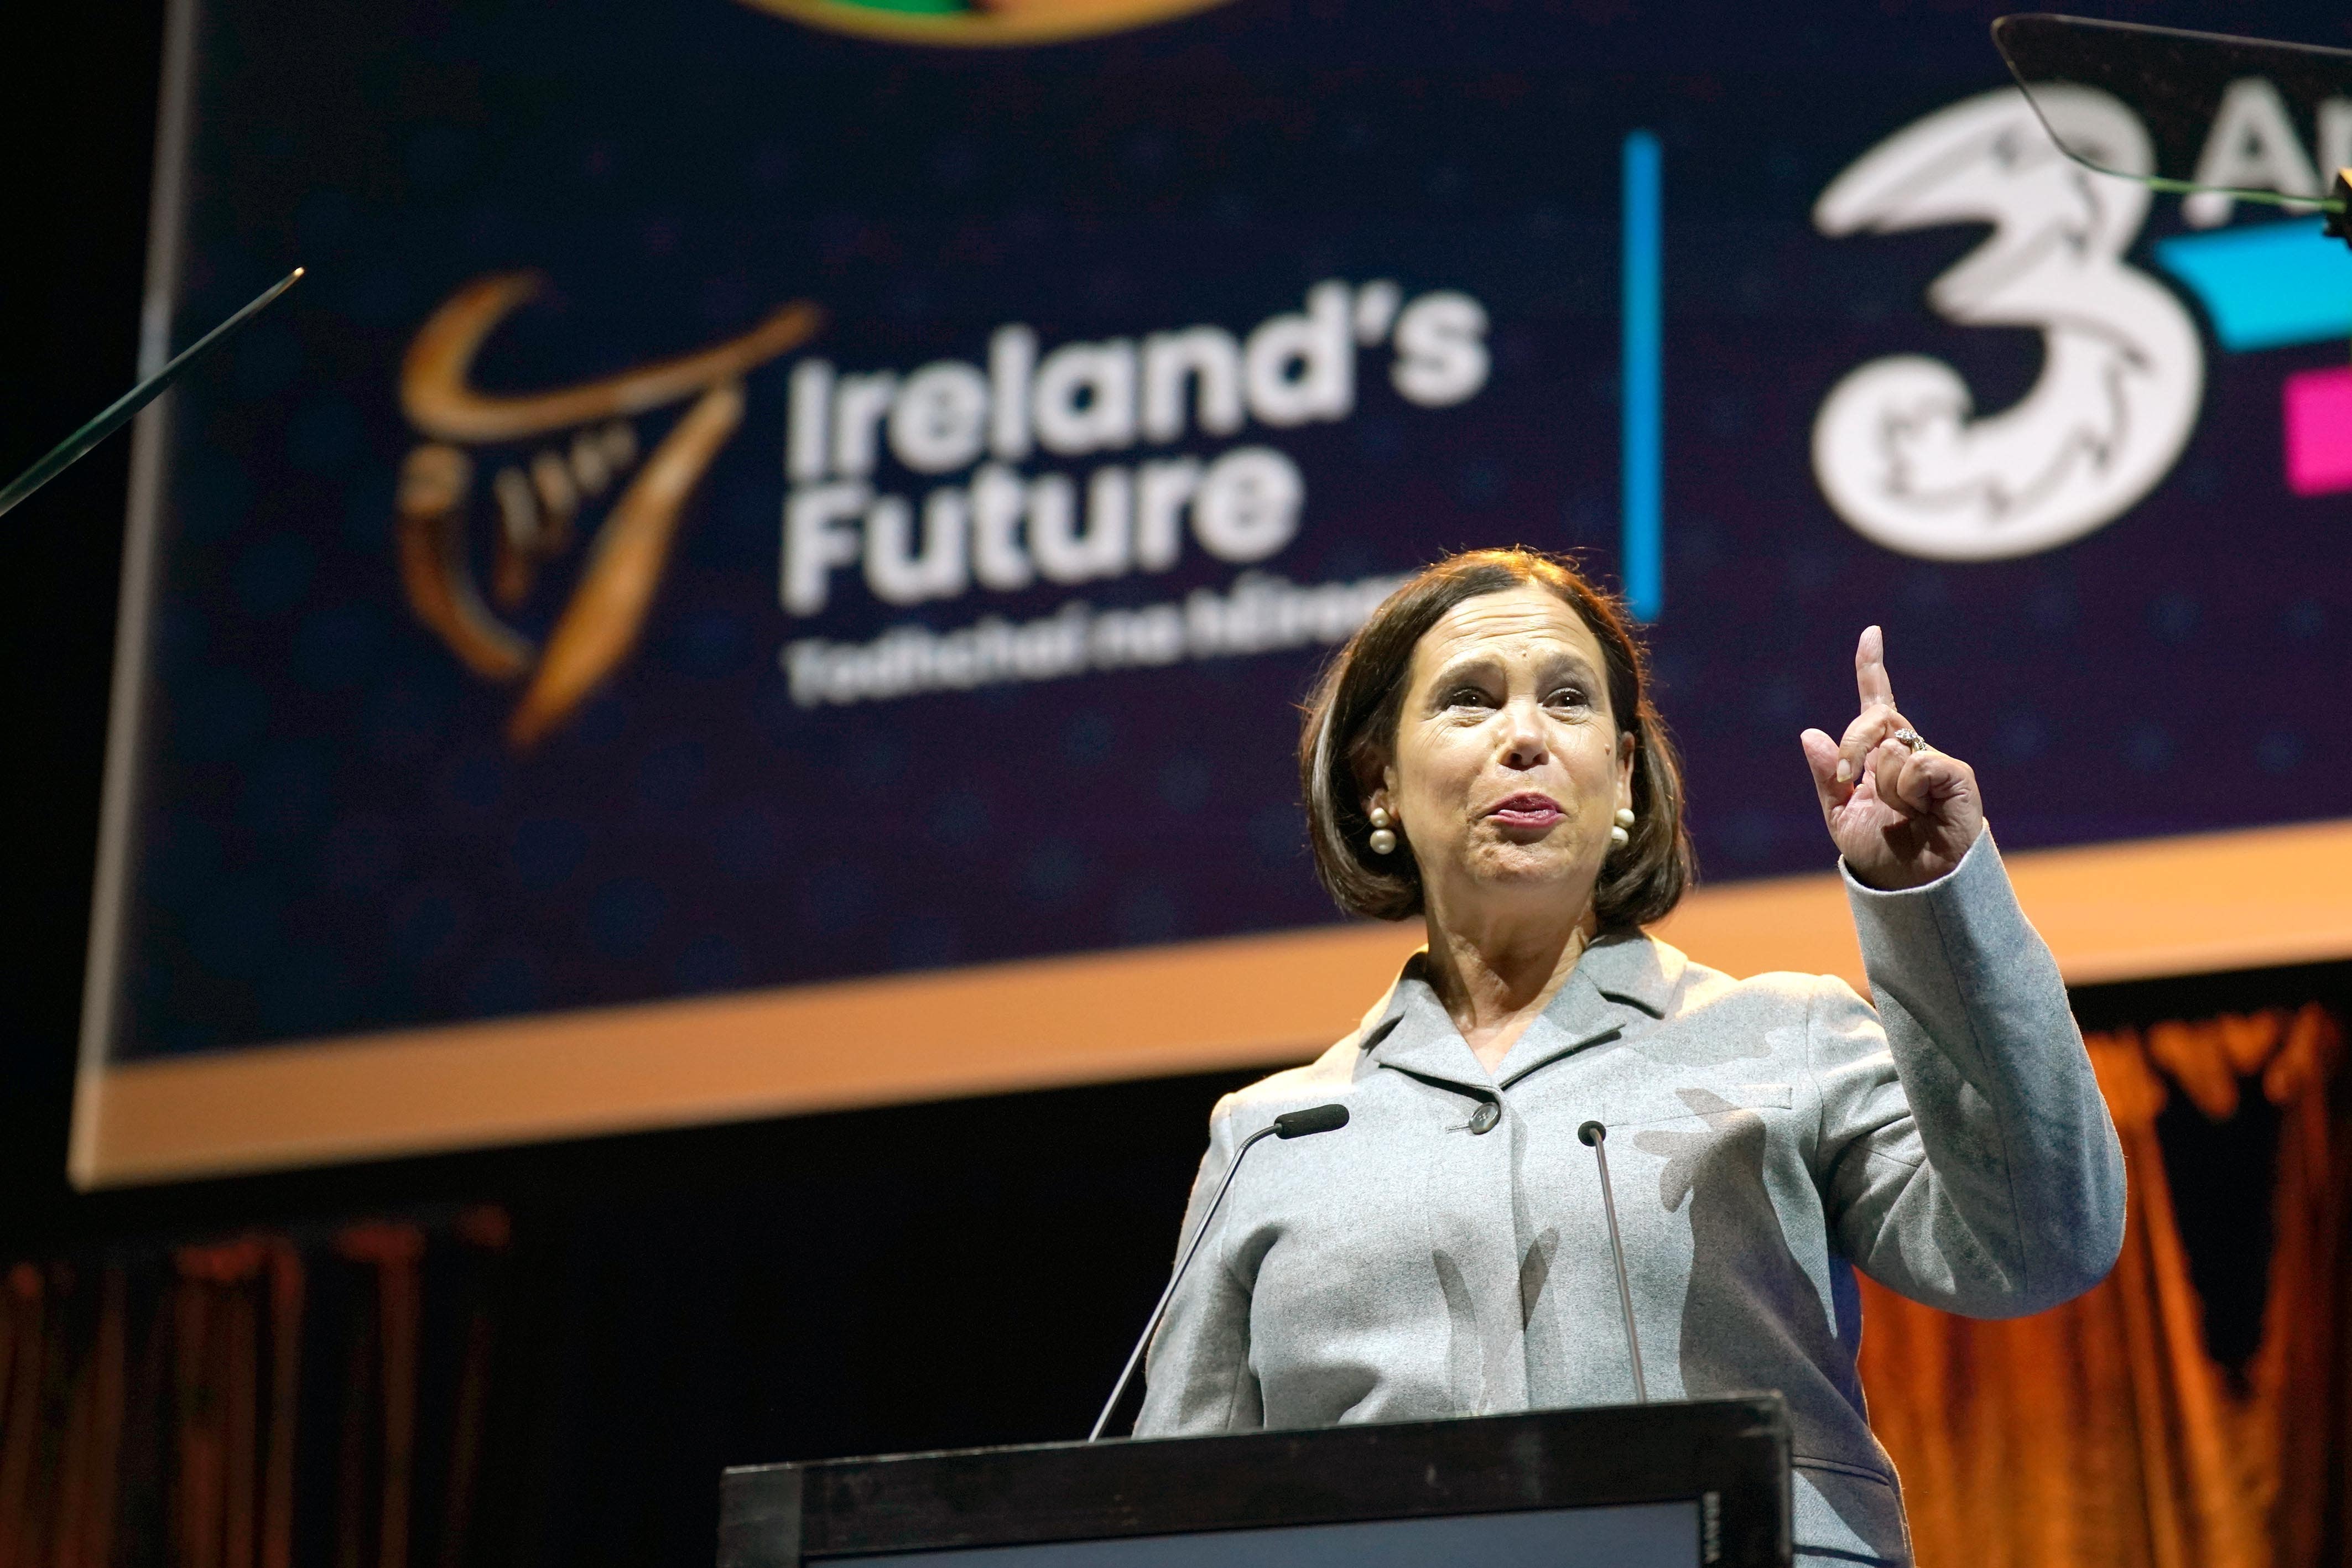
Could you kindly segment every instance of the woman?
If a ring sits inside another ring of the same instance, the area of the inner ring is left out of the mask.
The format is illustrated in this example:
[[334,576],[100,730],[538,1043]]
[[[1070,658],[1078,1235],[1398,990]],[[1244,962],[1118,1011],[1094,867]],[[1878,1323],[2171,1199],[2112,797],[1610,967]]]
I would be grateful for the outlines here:
[[1868,1428],[1854,1359],[1861,1327],[1854,1270],[1910,1298],[1973,1316],[2022,1315],[2069,1299],[2102,1279],[2121,1248],[2122,1155],[2052,957],[2014,902],[1968,765],[1926,746],[1895,708],[1876,627],[1864,632],[1855,659],[1862,709],[1839,741],[1810,729],[1800,739],[1844,875],[1876,1009],[1837,978],[1779,973],[1736,981],[1642,934],[1673,907],[1692,876],[1677,760],[1643,689],[1642,653],[1616,607],[1560,560],[1517,549],[1454,556],[1398,590],[1335,659],[1307,713],[1300,760],[1318,872],[1349,913],[1424,919],[1429,942],[1360,1028],[1316,1061],[1222,1100],[1184,1230],[1188,1241],[1240,1141],[1283,1112],[1337,1099],[1351,1111],[1347,1131],[1285,1145],[1234,1184],[1151,1349],[1140,1435],[1210,1432],[1627,1402],[1633,1392],[1594,1157],[1575,1129],[1603,1121],[1651,1397],[1780,1389],[1793,1420],[1798,1559],[1907,1563],[1910,1551],[1893,1467]]

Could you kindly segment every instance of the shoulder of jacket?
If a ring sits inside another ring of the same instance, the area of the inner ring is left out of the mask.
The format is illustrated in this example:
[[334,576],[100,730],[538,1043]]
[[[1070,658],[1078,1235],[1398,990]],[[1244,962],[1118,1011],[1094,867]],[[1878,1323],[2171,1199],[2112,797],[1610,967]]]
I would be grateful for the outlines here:
[[1351,1034],[1328,1049],[1312,1062],[1278,1071],[1222,1097],[1213,1113],[1213,1121],[1226,1121],[1240,1117],[1260,1122],[1293,1109],[1328,1100],[1352,1082],[1357,1034]]
[[1695,960],[1685,960],[1683,982],[1678,988],[1672,1017],[1680,1018],[1720,1007],[1782,1009],[1803,1015],[1831,998],[1855,997],[1851,986],[1841,977],[1796,971],[1768,971],[1742,977],[1733,976]]

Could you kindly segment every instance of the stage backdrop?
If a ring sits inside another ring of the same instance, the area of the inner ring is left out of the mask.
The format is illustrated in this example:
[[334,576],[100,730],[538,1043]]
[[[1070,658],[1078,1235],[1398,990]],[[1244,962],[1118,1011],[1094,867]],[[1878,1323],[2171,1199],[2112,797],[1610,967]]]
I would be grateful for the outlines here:
[[[299,263],[310,277],[141,427],[74,1170],[89,1185],[1304,1056],[1373,1002],[1412,932],[1339,925],[1309,873],[1291,757],[1298,702],[1318,664],[1401,575],[1452,548],[1514,543],[1579,552],[1652,623],[1664,709],[1685,749],[1706,889],[1665,934],[1720,967],[1857,970],[1796,734],[1851,717],[1855,633],[1885,623],[1899,697],[1929,737],[1975,762],[2029,901],[2075,980],[2352,954],[2352,755],[2341,703],[2352,602],[2352,258],[2306,215],[2180,204],[2062,161],[1967,6],[1214,0],[183,0],[171,23],[153,240],[151,363]],[[2300,190],[2352,156],[2352,81],[2338,100],[2233,89],[2205,132],[2240,180]],[[2126,163],[2150,156],[2145,116],[2079,90],[2057,109]],[[2352,24],[2283,5],[2232,12],[2244,30],[2352,44]]]

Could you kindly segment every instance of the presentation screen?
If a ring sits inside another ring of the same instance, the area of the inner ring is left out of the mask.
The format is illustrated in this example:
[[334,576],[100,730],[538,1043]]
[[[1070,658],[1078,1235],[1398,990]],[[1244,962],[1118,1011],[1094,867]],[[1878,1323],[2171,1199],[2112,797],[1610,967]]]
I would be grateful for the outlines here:
[[[205,0],[171,18],[149,309],[183,345],[298,264],[309,277],[140,426],[73,1173],[94,1186],[1298,1059],[1350,1029],[1419,938],[1412,928],[1341,924],[1311,874],[1293,758],[1300,702],[1323,663],[1405,574],[1454,549],[1517,544],[1574,554],[1647,624],[1664,711],[1686,757],[1703,887],[1660,935],[1718,967],[1860,971],[1797,734],[1852,718],[1856,633],[1884,624],[1897,696],[1930,741],[1973,762],[2027,903],[2075,981],[2352,954],[2352,764],[2339,716],[2352,612],[2352,254],[2308,210],[2157,194],[2064,160],[1966,8],[1244,0]],[[2307,195],[2352,154],[2352,87],[2217,85],[2207,132],[2238,185]],[[2043,102],[2128,167],[2154,156],[2139,110],[2079,86]],[[2284,5],[2233,11],[2233,26],[2343,44],[2347,25]]]

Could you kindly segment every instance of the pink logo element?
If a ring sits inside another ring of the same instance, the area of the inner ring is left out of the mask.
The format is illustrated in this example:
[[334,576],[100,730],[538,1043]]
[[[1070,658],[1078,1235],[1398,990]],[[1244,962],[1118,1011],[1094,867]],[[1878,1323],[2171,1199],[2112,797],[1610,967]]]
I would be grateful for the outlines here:
[[2298,496],[2314,496],[2352,489],[2352,368],[2299,372],[2287,378],[2284,388],[2285,465],[2289,487]]

